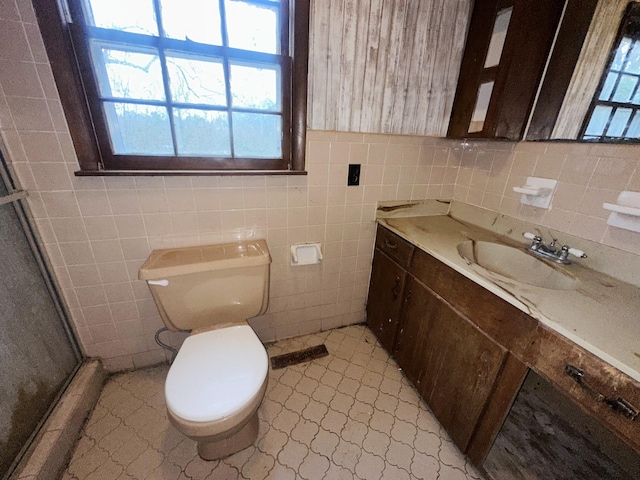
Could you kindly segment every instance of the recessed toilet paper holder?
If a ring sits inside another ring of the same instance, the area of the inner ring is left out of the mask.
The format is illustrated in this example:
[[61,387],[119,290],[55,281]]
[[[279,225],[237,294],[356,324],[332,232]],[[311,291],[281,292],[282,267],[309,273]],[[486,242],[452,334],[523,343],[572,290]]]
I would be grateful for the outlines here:
[[320,242],[314,243],[300,243],[291,245],[291,265],[294,266],[304,265],[319,264],[323,258]]

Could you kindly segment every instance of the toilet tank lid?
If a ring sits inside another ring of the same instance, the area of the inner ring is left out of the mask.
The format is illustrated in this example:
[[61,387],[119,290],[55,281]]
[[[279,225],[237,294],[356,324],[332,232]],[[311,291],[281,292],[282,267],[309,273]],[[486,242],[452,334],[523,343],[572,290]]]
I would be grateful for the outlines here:
[[265,240],[251,240],[232,243],[191,247],[153,250],[139,270],[139,280],[146,280],[160,279],[180,275],[225,269],[263,265],[271,263],[271,257]]

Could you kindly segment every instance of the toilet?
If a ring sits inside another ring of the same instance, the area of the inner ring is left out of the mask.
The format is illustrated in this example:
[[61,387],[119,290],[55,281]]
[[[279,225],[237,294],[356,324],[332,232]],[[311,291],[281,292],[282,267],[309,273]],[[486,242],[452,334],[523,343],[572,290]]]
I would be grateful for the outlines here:
[[234,243],[184,248],[154,250],[139,270],[139,279],[146,281],[165,325],[172,331],[186,330],[190,331],[169,370],[165,385],[165,395],[169,419],[180,432],[197,441],[199,455],[206,460],[213,460],[228,456],[252,445],[258,434],[258,410],[265,393],[268,377],[268,358],[265,348],[246,320],[266,312],[269,295],[270,254],[265,240],[253,240]]

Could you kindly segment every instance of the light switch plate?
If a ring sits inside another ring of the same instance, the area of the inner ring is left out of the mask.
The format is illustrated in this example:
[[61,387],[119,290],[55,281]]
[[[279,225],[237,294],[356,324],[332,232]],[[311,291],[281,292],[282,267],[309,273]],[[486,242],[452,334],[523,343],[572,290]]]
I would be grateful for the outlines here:
[[348,173],[348,177],[347,186],[355,186],[359,185],[360,181],[361,168],[361,164],[349,164]]

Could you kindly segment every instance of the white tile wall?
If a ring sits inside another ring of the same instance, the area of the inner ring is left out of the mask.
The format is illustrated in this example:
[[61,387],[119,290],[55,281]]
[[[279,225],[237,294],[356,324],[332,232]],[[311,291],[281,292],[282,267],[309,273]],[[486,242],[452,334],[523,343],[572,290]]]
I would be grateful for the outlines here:
[[[116,370],[156,363],[165,357],[152,338],[162,324],[146,284],[137,280],[137,270],[152,249],[229,241],[244,238],[266,238],[273,258],[269,313],[251,322],[264,341],[323,330],[363,321],[373,246],[376,202],[384,200],[439,198],[455,198],[527,219],[640,254],[637,235],[607,227],[600,201],[612,201],[620,189],[640,190],[640,175],[635,147],[479,142],[463,149],[459,142],[423,137],[308,131],[307,176],[204,177],[74,177],[77,163],[30,2],[0,2],[0,128],[5,152],[23,187],[30,191],[29,204],[86,354],[104,358],[108,369]],[[549,212],[523,208],[510,188],[532,174],[561,180],[553,209]],[[289,244],[307,241],[322,241],[325,259],[320,266],[290,267],[288,257]],[[346,187],[347,164],[362,163],[361,186]],[[171,343],[180,344],[184,335],[170,334]]]

